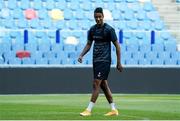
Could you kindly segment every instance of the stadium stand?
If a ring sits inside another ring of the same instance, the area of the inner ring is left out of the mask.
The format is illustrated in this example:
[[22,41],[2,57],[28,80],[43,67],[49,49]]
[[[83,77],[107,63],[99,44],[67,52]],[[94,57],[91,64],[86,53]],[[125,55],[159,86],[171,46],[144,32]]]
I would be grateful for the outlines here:
[[[31,64],[35,65],[40,64],[56,64],[60,65],[71,64],[80,65],[77,61],[78,55],[83,48],[86,42],[87,31],[94,23],[93,12],[94,8],[100,6],[105,9],[105,20],[115,28],[119,41],[122,41],[121,45],[122,57],[122,63],[126,65],[151,65],[149,66],[158,65],[180,65],[180,53],[177,49],[177,42],[175,38],[167,29],[164,22],[160,17],[159,13],[150,1],[146,2],[141,2],[137,0],[92,0],[88,1],[82,0],[40,0],[2,0],[0,3],[0,31],[1,29],[0,38],[0,66],[11,64]],[[20,59],[15,56],[18,50],[28,50],[31,54],[31,56],[26,58]],[[88,65],[92,64],[91,60],[92,58],[90,54],[85,56],[83,64]],[[112,47],[112,64],[116,64],[115,50]],[[25,40],[23,30],[27,30],[28,36]],[[119,32],[121,29],[123,33],[123,37],[120,39]],[[60,36],[60,43],[56,43],[57,36]],[[154,36],[155,42],[152,44],[152,36]],[[151,34],[151,31],[155,31],[155,36]],[[58,29],[59,33],[55,34]],[[92,48],[89,52],[92,53]],[[179,0],[175,1],[179,3]]]

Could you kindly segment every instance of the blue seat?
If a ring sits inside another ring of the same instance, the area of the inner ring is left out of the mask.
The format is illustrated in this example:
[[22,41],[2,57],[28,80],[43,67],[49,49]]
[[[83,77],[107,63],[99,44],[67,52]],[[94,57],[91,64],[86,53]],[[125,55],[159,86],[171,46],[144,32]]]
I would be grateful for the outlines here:
[[159,52],[163,52],[164,50],[164,45],[161,43],[157,43],[159,44],[152,44],[152,51]]
[[115,0],[113,1],[119,3],[125,1],[123,0]]
[[160,21],[160,19],[159,15],[157,11],[152,11],[147,13],[147,18],[152,22]]
[[126,65],[138,65],[138,60],[134,59],[127,59],[125,62]]
[[153,59],[152,61],[152,65],[164,65],[164,60],[158,59]]
[[[142,12],[141,8],[142,8],[138,2],[136,2],[129,4],[128,8],[129,7],[132,11],[133,10],[134,13],[136,13],[141,10]],[[132,1],[133,1],[134,0],[132,0]]]
[[73,14],[71,10],[67,9],[65,9],[64,12],[64,18],[65,20],[69,20],[72,19]]
[[31,58],[23,58],[22,61],[23,66],[25,64],[35,64],[35,60]]
[[76,46],[76,51],[79,52],[80,52],[84,49],[85,45],[86,44],[81,44],[81,43],[77,45]]
[[171,55],[170,55],[172,59],[178,59],[176,60],[180,59],[180,52],[178,51],[174,52],[171,52]]
[[58,52],[56,53],[63,51],[63,45],[61,44],[57,44],[55,43],[51,45],[51,51],[54,52]]
[[68,57],[68,53],[63,51],[56,53],[57,58],[56,56],[56,58],[60,60],[63,60],[61,59],[65,58],[67,59]]
[[151,45],[149,44],[143,44],[139,46],[139,51],[147,53],[151,52]]
[[37,51],[38,49],[37,48],[37,44],[33,43],[29,43],[24,45],[25,50],[32,52],[33,51]]
[[158,57],[158,53],[156,52],[150,51],[152,52],[148,52],[146,53],[145,51],[145,58],[149,60],[156,60]]
[[177,50],[176,43],[164,43],[164,50],[168,52],[176,52]]
[[80,26],[82,30],[88,30],[90,26],[88,22],[86,20],[82,20]]
[[7,8],[2,8],[1,11],[1,18],[4,19],[9,19],[10,17],[10,10]]
[[0,9],[4,7],[4,5],[3,1],[0,1]]
[[38,50],[44,52],[50,51],[51,46],[47,43],[41,43],[39,44],[38,45]]
[[12,0],[8,0],[8,8],[12,10],[14,10],[17,6],[17,2],[16,4],[17,1]]
[[77,9],[75,12],[75,17],[77,20],[81,20],[84,19],[84,15],[85,17],[84,12],[82,9]]
[[139,59],[144,59],[145,57],[145,56],[144,52],[133,52],[132,54],[132,58],[134,59],[141,60]]
[[141,65],[151,65],[151,60],[143,58],[141,59],[139,59],[138,64]]
[[8,64],[12,64],[15,65],[13,64],[18,65],[22,64],[22,60],[18,58],[9,58],[8,60]]
[[57,53],[50,51],[46,51],[48,52],[43,52],[42,54],[43,58],[49,58],[47,59],[51,58],[55,58],[57,55]]
[[20,29],[25,29],[27,26],[27,22],[23,17],[21,20],[20,18],[18,22],[17,23],[17,27]]
[[0,42],[0,52],[2,53],[7,52],[11,50],[11,43],[6,42],[2,42],[1,44]]
[[75,52],[76,50],[76,46],[71,44],[64,44],[64,48],[63,46],[64,50],[64,51],[69,52]]
[[122,20],[121,12],[116,10],[113,10],[112,13],[113,20],[120,21],[118,20]]
[[80,7],[80,5],[78,1],[72,1],[69,3],[70,9],[74,11],[79,9]]
[[29,20],[29,25],[31,29],[38,29],[40,25],[39,26],[39,22],[38,19],[34,19],[30,21]]
[[44,57],[41,55],[43,55],[41,51],[31,51],[31,58],[36,60],[37,59]]
[[126,0],[127,3],[133,3],[137,2],[137,0]]
[[78,53],[74,51],[75,52],[70,52],[68,53],[68,57],[72,59],[77,59],[80,54],[81,53]]
[[36,10],[40,10],[42,8],[42,4],[41,0],[33,0],[33,4],[32,8],[34,8]]
[[130,52],[123,52],[125,53],[121,53],[121,59],[126,60],[128,60],[132,58],[132,53]]
[[136,19],[139,21],[143,21],[147,19],[146,12],[144,11],[140,10],[137,12]]
[[154,29],[160,31],[162,31],[163,30],[165,25],[164,24],[162,21],[156,21],[154,24]]
[[167,65],[177,65],[178,63],[177,59],[165,59],[164,64]]
[[45,29],[52,29],[53,28],[52,24],[51,19],[47,18],[47,19],[42,20],[42,22],[41,26]]
[[67,23],[68,26],[67,26],[69,30],[77,30],[79,26],[78,25],[77,23],[79,23],[74,20],[69,20]]
[[143,9],[147,12],[153,11],[154,9],[154,8],[151,2],[145,2],[143,6]]
[[5,28],[10,29],[16,28],[15,27],[15,25],[13,20],[11,19],[7,19],[5,20],[6,22],[4,24]]
[[129,43],[131,44],[127,44],[127,51],[134,52],[138,52],[139,50],[139,48],[138,43]]
[[47,10],[51,10],[55,7],[54,2],[53,0],[48,0],[44,3],[46,3],[46,6],[45,6]]
[[141,30],[145,30],[148,31],[152,29],[151,22],[147,21],[143,21],[139,23],[139,27]]
[[24,44],[17,43],[13,43],[15,44],[12,44],[12,51],[15,51],[24,50]]
[[138,23],[135,21],[129,21],[127,24],[128,29],[133,30],[139,29],[138,28]]
[[13,13],[12,16],[14,19],[20,19],[24,17],[23,15],[23,11],[19,8],[17,8],[13,10],[12,13]]
[[47,18],[48,16],[48,11],[46,9],[42,8],[43,9],[38,10],[38,18],[41,20],[43,20]]
[[67,4],[66,0],[62,0],[60,1],[58,0],[55,5],[55,7],[61,9],[59,10],[63,10],[67,8]]
[[30,1],[28,0],[22,0],[24,1],[20,1],[20,8],[23,10],[30,8]]
[[74,65],[75,64],[75,60],[73,59],[64,58],[61,60],[61,64],[66,65]]
[[114,21],[114,27],[115,25],[116,29],[123,30],[127,29],[126,22],[124,21]]
[[[121,11],[121,13],[125,13],[125,11],[128,11],[129,10],[127,5],[127,4],[123,2],[123,3],[116,4],[117,9]],[[127,9],[128,9],[128,10],[127,10]]]
[[3,57],[2,56],[1,54],[0,57],[0,64],[4,64],[5,62]]
[[130,11],[125,11],[124,16],[125,21],[134,21],[134,14],[132,10],[128,10]]
[[87,1],[85,3],[85,0],[82,4],[82,6],[81,6],[84,11],[91,11],[93,7],[92,6],[91,2]]
[[165,60],[166,59],[170,59],[170,52],[158,52],[158,58],[161,59]]
[[48,59],[46,58],[38,58],[35,60],[35,64],[38,65],[44,65],[48,64]]
[[61,64],[61,61],[59,59],[55,58],[50,58],[49,57],[48,62],[50,65],[53,65],[56,64],[54,65]]
[[66,24],[65,26],[66,22],[64,21],[54,21],[53,24],[53,28],[56,29],[54,28],[58,29],[63,30],[61,29],[66,29]]

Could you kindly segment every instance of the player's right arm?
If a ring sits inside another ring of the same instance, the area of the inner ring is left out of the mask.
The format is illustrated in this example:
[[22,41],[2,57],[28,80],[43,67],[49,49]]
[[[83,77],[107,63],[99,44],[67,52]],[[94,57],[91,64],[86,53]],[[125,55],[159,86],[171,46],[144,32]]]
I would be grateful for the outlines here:
[[82,59],[85,54],[89,51],[92,45],[92,41],[88,40],[86,45],[85,46],[78,59],[78,62],[82,63]]

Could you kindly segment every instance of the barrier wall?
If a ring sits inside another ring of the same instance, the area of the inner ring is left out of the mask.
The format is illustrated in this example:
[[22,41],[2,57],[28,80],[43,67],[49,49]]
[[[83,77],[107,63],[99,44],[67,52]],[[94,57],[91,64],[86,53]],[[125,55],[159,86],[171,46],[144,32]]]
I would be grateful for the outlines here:
[[[92,87],[92,67],[80,68],[82,67],[76,68],[66,68],[52,67],[48,68],[44,67],[35,68],[21,67],[23,68],[18,67],[16,68],[0,68],[0,94],[33,94],[66,93],[91,93]],[[139,68],[134,67],[124,68],[124,72],[119,73],[116,69],[112,67],[111,70],[108,81],[113,93],[150,93],[173,94],[180,94],[180,75],[179,77],[180,69],[178,68]]]

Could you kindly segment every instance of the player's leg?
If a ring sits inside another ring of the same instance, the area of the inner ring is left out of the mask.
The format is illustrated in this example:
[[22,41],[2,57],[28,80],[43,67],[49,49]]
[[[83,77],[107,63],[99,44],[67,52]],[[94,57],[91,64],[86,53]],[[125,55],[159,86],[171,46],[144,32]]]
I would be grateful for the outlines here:
[[82,116],[90,116],[91,115],[91,111],[99,95],[100,86],[102,81],[102,80],[95,79],[93,82],[93,89],[92,93],[91,100],[89,103],[88,108],[87,106],[86,110],[79,114]]
[[93,82],[93,89],[91,98],[91,102],[95,103],[98,97],[100,89],[100,87],[102,80],[95,79]]
[[105,114],[105,116],[111,116],[118,115],[118,111],[115,106],[115,102],[114,104],[113,99],[111,91],[108,84],[107,80],[103,80],[101,83],[101,86],[100,84],[102,91],[103,89],[104,95],[105,93],[106,98],[108,101],[111,107],[111,111]]
[[107,80],[104,80],[102,81],[100,86],[103,91],[105,95],[107,100],[108,100],[109,104],[113,102],[112,94],[110,88],[109,88]]

